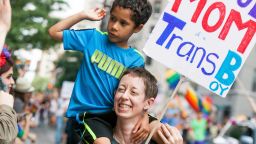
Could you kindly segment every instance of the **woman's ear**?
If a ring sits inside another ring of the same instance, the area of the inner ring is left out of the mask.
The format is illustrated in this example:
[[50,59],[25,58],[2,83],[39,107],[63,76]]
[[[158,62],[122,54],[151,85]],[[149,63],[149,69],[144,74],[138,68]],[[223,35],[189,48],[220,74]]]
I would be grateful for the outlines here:
[[153,105],[155,98],[149,98],[151,99],[147,99],[145,103],[145,105],[143,109],[146,111],[147,110]]

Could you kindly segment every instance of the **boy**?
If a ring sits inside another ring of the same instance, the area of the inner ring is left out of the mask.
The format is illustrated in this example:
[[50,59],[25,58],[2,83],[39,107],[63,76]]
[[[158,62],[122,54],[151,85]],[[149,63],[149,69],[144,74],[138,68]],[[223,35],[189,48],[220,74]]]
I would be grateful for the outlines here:
[[[81,12],[61,21],[50,28],[49,31],[50,36],[56,40],[63,41],[65,50],[75,50],[83,52],[84,58],[77,76],[67,112],[67,117],[71,118],[71,126],[89,143],[110,143],[110,139],[112,138],[112,129],[115,124],[116,118],[115,114],[112,110],[114,101],[114,92],[118,85],[119,79],[121,75],[126,68],[137,67],[144,67],[144,60],[137,50],[128,46],[128,40],[132,34],[140,31],[151,15],[153,9],[147,0],[115,0],[110,11],[111,15],[107,26],[108,34],[94,29],[80,30],[65,30],[84,19],[93,21],[103,19],[106,14],[104,10],[96,8],[88,12]],[[146,138],[148,132],[140,129],[135,139],[136,141],[140,137]],[[144,122],[148,121],[147,116],[145,116]],[[88,133],[84,133],[84,128],[86,128]],[[88,134],[90,138],[86,136]]]

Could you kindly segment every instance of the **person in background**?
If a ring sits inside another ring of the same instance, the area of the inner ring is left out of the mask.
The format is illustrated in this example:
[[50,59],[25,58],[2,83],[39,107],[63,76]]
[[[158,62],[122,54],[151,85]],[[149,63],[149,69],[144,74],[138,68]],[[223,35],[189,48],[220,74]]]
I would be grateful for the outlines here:
[[[18,132],[17,121],[17,116],[15,111],[13,108],[14,99],[12,95],[9,94],[14,84],[13,75],[13,61],[11,58],[11,53],[6,49],[8,48],[3,48],[3,50],[1,54],[0,55],[0,83],[1,87],[0,92],[0,143],[2,144],[6,144],[13,143],[16,137]],[[2,6],[2,0],[0,4],[0,10]]]
[[34,88],[29,81],[29,80],[24,77],[19,77],[16,81],[16,85],[14,87],[14,94],[15,98],[14,103],[14,108],[17,113],[31,112],[30,111],[30,101],[32,97],[33,91],[34,93]]
[[205,142],[206,136],[207,122],[205,118],[203,118],[203,113],[201,112],[197,112],[196,114],[196,118],[193,119],[190,124],[192,131],[192,135],[194,140],[194,144],[206,144],[206,140]]
[[18,123],[20,130],[18,134],[18,139],[19,137],[20,141],[25,142],[28,140],[32,141],[30,142],[35,142],[36,140],[36,135],[30,131],[31,126],[34,125],[31,119],[33,114],[32,106],[30,103],[31,98],[34,91],[34,88],[29,81],[29,80],[24,77],[19,77],[16,81],[16,83],[14,87],[14,97],[15,95],[14,103],[14,107],[15,111],[19,114],[18,119],[20,119]]
[[64,97],[60,95],[59,95],[57,90],[55,90],[55,92],[57,96],[57,110],[55,111],[56,121],[56,127],[55,140],[55,144],[61,144],[63,139],[62,140],[63,135],[65,122],[64,119],[64,115],[67,109],[69,102],[69,98]]

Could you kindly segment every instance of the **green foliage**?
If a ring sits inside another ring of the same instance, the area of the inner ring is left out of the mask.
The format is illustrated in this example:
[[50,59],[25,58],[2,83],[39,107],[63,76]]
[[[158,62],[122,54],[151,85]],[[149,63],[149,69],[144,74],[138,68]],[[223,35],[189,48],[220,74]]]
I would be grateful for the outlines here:
[[78,71],[83,58],[83,54],[79,52],[66,51],[59,59],[59,60],[55,62],[56,68],[60,70],[57,74],[57,80],[55,85],[58,89],[59,88],[62,86],[63,81],[75,81],[76,77]]
[[67,4],[62,0],[11,0],[12,12],[12,26],[10,31],[8,34],[6,43],[13,49],[15,50],[19,48],[24,48],[28,49],[33,48],[47,49],[56,44],[56,41],[55,41],[49,37],[48,32],[49,27],[56,23],[58,19],[50,17],[49,15],[52,11],[56,11],[63,10]]
[[44,77],[36,76],[33,81],[32,84],[32,85],[35,89],[36,92],[41,92],[45,91],[49,82],[49,79]]

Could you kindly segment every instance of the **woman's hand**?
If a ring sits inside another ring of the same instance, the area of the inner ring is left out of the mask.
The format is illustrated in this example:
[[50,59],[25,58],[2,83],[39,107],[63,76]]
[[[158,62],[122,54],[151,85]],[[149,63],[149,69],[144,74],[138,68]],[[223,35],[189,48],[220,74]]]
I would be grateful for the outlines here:
[[5,33],[7,33],[9,30],[11,26],[11,11],[10,0],[0,0],[0,31],[2,35],[3,31]]
[[159,136],[160,137],[162,142],[165,144],[183,144],[183,139],[178,129],[167,124],[161,124],[161,127],[158,128],[157,132]]
[[145,140],[146,140],[147,137],[150,131],[149,121],[148,114],[145,114],[141,120],[136,124],[133,130],[132,137],[132,142],[136,144],[143,142]]
[[28,114],[27,114],[25,118],[25,122],[28,124],[30,124],[32,116],[32,114],[30,113]]
[[95,8],[93,9],[92,9],[88,11],[82,11],[81,13],[81,17],[82,15],[83,19],[85,19],[93,21],[97,21],[101,20],[105,17],[106,13],[106,11],[104,9],[100,8]]
[[14,100],[13,96],[8,93],[1,91],[0,92],[0,105],[7,105],[11,107],[12,108],[13,108]]

